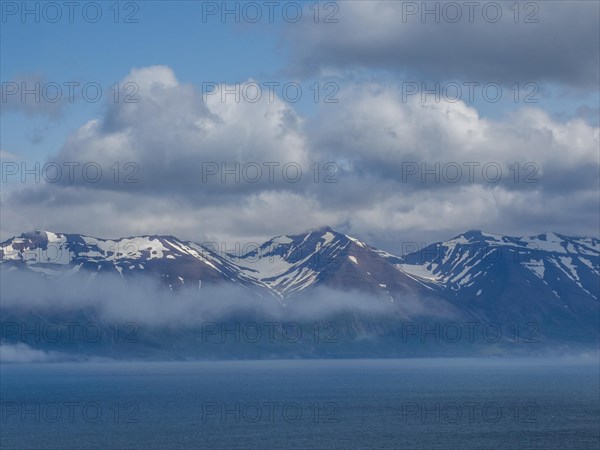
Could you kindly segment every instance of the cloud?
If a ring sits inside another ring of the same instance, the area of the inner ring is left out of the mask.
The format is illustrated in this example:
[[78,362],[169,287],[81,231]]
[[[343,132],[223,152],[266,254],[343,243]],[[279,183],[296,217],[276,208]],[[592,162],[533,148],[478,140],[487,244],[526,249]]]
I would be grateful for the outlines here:
[[[132,70],[123,81],[138,83],[139,103],[109,103],[104,115],[79,127],[49,161],[64,168],[57,182],[15,183],[0,193],[3,209],[3,239],[33,227],[107,237],[141,234],[171,234],[194,241],[231,242],[259,241],[282,233],[294,233],[324,225],[338,226],[389,251],[398,251],[398,241],[442,239],[476,227],[504,234],[525,235],[554,230],[566,234],[597,235],[598,211],[599,128],[578,117],[561,122],[538,108],[521,108],[501,120],[482,119],[477,110],[460,101],[421,102],[419,96],[404,98],[398,86],[360,83],[348,86],[339,93],[340,103],[322,106],[314,117],[304,117],[279,98],[250,102],[221,101],[219,96],[206,96],[194,85],[180,83],[171,69],[160,65]],[[266,168],[257,182],[248,179],[257,173],[243,170],[250,164],[278,163],[272,180]],[[298,182],[282,175],[281,167],[293,161],[303,170]],[[219,172],[203,178],[203,163],[216,163]],[[101,169],[101,178],[94,181],[95,167],[86,176],[83,167],[91,162]],[[64,167],[75,162],[72,180]],[[232,173],[224,176],[221,164]]]
[[344,292],[327,288],[312,289],[307,295],[300,294],[284,306],[272,297],[260,297],[246,289],[227,285],[208,286],[199,290],[191,288],[172,293],[157,281],[148,276],[125,280],[118,275],[81,273],[66,279],[53,279],[42,277],[37,274],[0,271],[3,313],[11,317],[25,317],[32,311],[45,317],[79,317],[73,314],[85,314],[107,324],[115,321],[121,323],[132,322],[145,327],[194,327],[209,322],[230,320],[238,318],[283,321],[307,321],[334,318],[342,314],[409,319],[421,317],[455,318],[461,315],[449,304],[442,300],[404,296],[393,304],[386,295],[381,296],[355,291]]
[[[542,110],[535,108],[522,108],[502,120],[491,120],[480,117],[476,109],[461,102],[436,101],[423,102],[417,97],[404,98],[399,89],[392,87],[357,85],[341,93],[340,107],[327,109],[308,131],[311,146],[321,159],[338,161],[350,172],[360,175],[373,176],[402,183],[404,191],[411,189],[446,189],[467,184],[499,185],[509,190],[527,190],[527,185],[559,190],[595,187],[597,178],[598,154],[592,150],[599,146],[599,129],[578,118],[559,123]],[[521,165],[519,174],[516,166],[510,166],[518,161]],[[500,171],[494,170],[496,165],[500,165]],[[525,167],[529,161],[535,165]],[[441,167],[435,171],[437,162]]]
[[[68,87],[56,82],[47,80],[42,74],[36,73],[29,73],[27,74],[22,74],[9,81],[2,82],[1,97],[3,115],[12,112],[22,113],[29,117],[36,116],[41,116],[54,121],[62,118],[65,109],[73,98],[69,98]],[[45,130],[34,130],[34,140],[40,140],[39,134]]]
[[451,79],[497,81],[508,85],[517,82],[550,82],[596,90],[600,79],[599,64],[599,5],[595,2],[532,2],[515,5],[499,2],[482,2],[469,6],[463,2],[421,2],[355,1],[337,3],[339,10],[335,16],[337,23],[316,22],[308,17],[302,23],[287,28],[287,42],[289,46],[290,72],[307,75],[356,69],[387,70],[407,77],[442,81]]
[[24,343],[19,342],[15,344],[0,343],[0,362],[5,363],[20,363],[43,362],[51,362],[66,359],[66,356],[56,352],[51,352],[35,349]]
[[23,159],[22,157],[16,154],[9,151],[4,150],[0,150],[0,162],[5,161],[19,161]]
[[[115,182],[115,176],[104,177],[92,187],[158,195],[177,193],[203,204],[217,201],[214,194],[234,196],[256,192],[266,187],[273,188],[287,182],[282,172],[284,164],[291,163],[306,169],[309,165],[305,137],[300,131],[301,118],[291,107],[278,98],[271,100],[266,96],[256,103],[229,101],[222,102],[220,95],[206,95],[192,85],[180,84],[171,69],[163,65],[131,70],[121,85],[134,82],[138,87],[137,102],[112,103],[102,119],[88,122],[69,138],[54,160],[59,162],[82,161],[94,162],[106,170],[116,162],[123,164],[130,162],[138,164],[139,170],[129,181],[124,169],[122,182]],[[75,183],[91,187],[81,172],[76,171]],[[240,179],[257,179],[257,182],[235,183],[236,176]],[[272,162],[276,164],[270,174],[268,164]],[[296,177],[292,167],[288,177]]]

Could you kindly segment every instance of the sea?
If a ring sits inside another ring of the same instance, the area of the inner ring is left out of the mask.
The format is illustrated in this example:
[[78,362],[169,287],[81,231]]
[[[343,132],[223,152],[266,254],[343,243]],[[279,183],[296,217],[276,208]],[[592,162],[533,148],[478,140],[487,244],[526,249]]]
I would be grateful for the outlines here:
[[369,360],[272,360],[250,361],[124,362],[105,361],[72,363],[5,364],[0,365],[0,449],[485,449],[600,449],[600,372],[598,358],[512,358],[496,357]]

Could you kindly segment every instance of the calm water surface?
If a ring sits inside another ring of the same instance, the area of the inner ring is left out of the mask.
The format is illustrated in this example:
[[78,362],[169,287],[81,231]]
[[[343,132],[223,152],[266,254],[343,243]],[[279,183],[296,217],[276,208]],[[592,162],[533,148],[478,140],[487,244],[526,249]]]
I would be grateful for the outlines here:
[[151,363],[107,363],[2,365],[0,369],[1,431],[1,448],[52,449],[91,448],[139,449],[190,448],[224,449],[239,448],[336,448],[345,449],[366,448],[449,449],[478,448],[597,449],[600,445],[599,369],[597,360],[491,358],[484,359],[337,360]]

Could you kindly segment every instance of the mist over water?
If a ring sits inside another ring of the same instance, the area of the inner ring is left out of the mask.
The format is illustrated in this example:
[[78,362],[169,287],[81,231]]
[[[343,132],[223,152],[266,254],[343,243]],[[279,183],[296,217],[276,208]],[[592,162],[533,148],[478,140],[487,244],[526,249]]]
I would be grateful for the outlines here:
[[449,302],[411,295],[398,296],[392,303],[389,296],[319,287],[284,300],[269,296],[262,297],[246,288],[227,285],[206,285],[201,289],[186,286],[174,291],[148,276],[125,279],[113,274],[76,274],[67,278],[49,278],[30,273],[0,271],[1,314],[0,335],[0,360],[4,362],[41,362],[107,359],[136,360],[336,358],[381,358],[435,356],[491,356],[527,355],[544,356],[598,354],[597,345],[590,337],[586,342],[547,335],[545,327],[531,320],[496,322],[469,315]]
[[[311,291],[310,295],[300,295],[283,303],[272,296],[260,297],[248,289],[227,285],[206,286],[201,289],[189,288],[174,292],[150,277],[139,277],[129,281],[112,274],[98,274],[93,277],[85,276],[73,276],[66,282],[41,277],[36,274],[0,272],[2,298],[2,309],[24,309],[34,308],[39,311],[68,311],[92,309],[101,317],[107,320],[135,321],[144,325],[161,326],[174,324],[191,325],[232,316],[239,313],[274,319],[308,320],[326,317],[345,311],[382,316],[392,314],[400,318],[427,313],[427,299],[405,298],[401,305],[392,305],[387,297],[350,291],[345,292],[324,288]],[[436,309],[432,314],[441,316],[447,312]]]

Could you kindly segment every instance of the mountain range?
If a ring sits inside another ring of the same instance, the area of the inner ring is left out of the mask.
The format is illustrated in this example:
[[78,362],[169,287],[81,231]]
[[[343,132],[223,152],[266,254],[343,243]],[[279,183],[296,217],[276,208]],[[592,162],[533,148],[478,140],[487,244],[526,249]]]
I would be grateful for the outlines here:
[[142,236],[114,239],[102,239],[76,234],[39,231],[24,233],[0,244],[0,268],[7,277],[14,273],[29,273],[64,283],[74,276],[94,277],[100,273],[117,274],[125,280],[147,277],[159,280],[167,290],[178,291],[194,290],[217,286],[237,286],[254,297],[274,300],[284,308],[311,296],[320,288],[363,295],[365,299],[378,298],[400,309],[415,299],[428,299],[420,316],[438,317],[448,311],[465,319],[498,324],[534,324],[540,334],[562,342],[597,342],[599,334],[600,290],[600,240],[596,238],[574,237],[551,233],[528,237],[514,237],[490,234],[473,230],[403,255],[394,255],[328,227],[322,227],[299,235],[280,235],[260,244],[234,246],[232,250],[215,243],[196,243],[164,235]]

